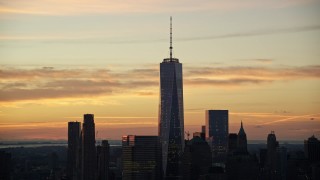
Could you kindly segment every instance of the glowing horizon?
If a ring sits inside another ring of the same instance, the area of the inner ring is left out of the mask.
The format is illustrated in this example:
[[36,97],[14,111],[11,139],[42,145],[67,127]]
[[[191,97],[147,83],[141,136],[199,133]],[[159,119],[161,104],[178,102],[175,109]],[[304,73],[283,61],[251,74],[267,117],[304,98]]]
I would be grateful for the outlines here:
[[185,130],[191,132],[200,131],[200,127],[205,124],[204,111],[210,109],[228,109],[230,133],[239,131],[241,119],[249,140],[258,140],[265,139],[270,131],[275,131],[277,139],[294,140],[302,140],[314,135],[320,137],[320,56],[318,48],[320,44],[320,25],[318,21],[320,3],[314,0],[272,1],[253,0],[221,2],[205,0],[200,3],[189,1],[150,1],[140,0],[135,3],[98,0],[65,1],[33,0],[26,2],[16,0],[5,2],[0,0],[0,136],[0,140],[43,139],[67,139],[67,121],[82,121],[82,115],[89,113],[95,115],[96,128],[101,139],[121,139],[122,135],[133,134],[156,135],[158,122],[159,86],[159,63],[169,56],[169,16],[173,16],[174,26],[173,35],[174,56],[178,57],[183,65]]

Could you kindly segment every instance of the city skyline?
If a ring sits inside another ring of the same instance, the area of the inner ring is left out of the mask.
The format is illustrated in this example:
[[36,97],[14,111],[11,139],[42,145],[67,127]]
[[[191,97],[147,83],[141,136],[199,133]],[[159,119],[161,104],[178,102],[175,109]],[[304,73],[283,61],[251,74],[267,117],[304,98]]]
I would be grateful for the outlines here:
[[69,5],[76,2],[55,3],[33,1],[29,4],[19,4],[15,1],[0,4],[0,23],[4,25],[0,29],[0,78],[1,82],[0,105],[0,140],[43,139],[67,139],[66,121],[81,121],[79,114],[90,113],[95,114],[95,124],[99,133],[97,139],[120,139],[124,134],[157,135],[159,92],[159,71],[158,64],[166,54],[168,38],[168,17],[172,14],[175,20],[174,39],[176,55],[184,61],[184,80],[185,130],[192,132],[200,131],[200,127],[205,124],[205,110],[214,109],[229,109],[229,132],[237,132],[241,119],[245,123],[248,140],[265,139],[269,131],[275,131],[279,140],[302,140],[314,134],[319,137],[320,104],[319,100],[320,80],[319,52],[317,48],[320,44],[319,32],[320,26],[318,22],[320,2],[314,1],[286,1],[279,3],[275,1],[265,2],[257,0],[240,4],[236,2],[224,3],[205,1],[201,4],[186,3],[175,11],[167,7],[168,1],[125,6],[112,2],[116,10],[111,10],[100,0],[95,1],[101,8],[84,1],[73,7],[57,8],[63,5]]

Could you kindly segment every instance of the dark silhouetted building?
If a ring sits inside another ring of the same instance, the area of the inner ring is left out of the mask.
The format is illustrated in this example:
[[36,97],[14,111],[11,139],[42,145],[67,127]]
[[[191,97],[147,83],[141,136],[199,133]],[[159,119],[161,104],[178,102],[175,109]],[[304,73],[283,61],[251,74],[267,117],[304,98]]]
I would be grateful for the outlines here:
[[228,155],[226,165],[226,172],[228,179],[237,180],[244,180],[242,179],[250,180],[254,180],[258,179],[259,175],[259,162],[256,156],[254,155],[249,155],[249,154],[247,150],[247,139],[246,134],[244,130],[242,121],[241,120],[241,125],[238,134],[234,133],[230,133],[229,135],[228,150]]
[[204,125],[202,126],[201,127],[201,132],[204,133],[205,133],[206,129],[206,126]]
[[183,179],[186,180],[193,180],[204,179],[208,176],[210,168],[212,164],[211,151],[210,147],[206,141],[200,137],[198,136],[194,136],[192,140],[186,142],[183,158]]
[[274,174],[276,170],[277,149],[277,148],[279,145],[278,140],[277,142],[276,137],[274,131],[270,131],[272,132],[269,134],[268,133],[267,142],[267,155],[266,164],[268,168],[269,168],[271,173]]
[[81,180],[96,180],[95,173],[96,175],[96,169],[97,167],[96,158],[95,136],[95,132],[94,115],[92,114],[85,114],[84,116],[84,120],[82,129],[81,134]]
[[206,126],[204,125],[205,126],[201,126],[201,133],[203,134],[205,141],[206,139]]
[[11,176],[11,164],[12,166],[11,154],[4,151],[0,151],[0,180],[10,180]]
[[276,175],[277,179],[284,180],[286,180],[287,174],[287,148],[283,147],[278,147],[276,148],[277,156],[276,171]]
[[160,141],[158,136],[142,136],[128,135],[122,137],[122,151],[123,171],[123,175],[122,180],[161,180],[163,176],[162,175],[163,171],[162,170],[162,165],[161,146]]
[[253,156],[246,154],[236,154],[232,156],[228,156],[228,159],[226,165],[226,173],[228,177],[228,179],[235,180],[257,180],[259,175],[259,171],[258,160],[254,154]]
[[165,174],[166,178],[178,178],[180,173],[181,159],[184,147],[184,119],[183,96],[183,84],[182,69],[182,65],[177,58],[172,58],[172,28],[171,17],[170,19],[170,57],[165,59],[160,64],[160,92],[159,115],[159,120],[158,133],[162,146],[162,153],[163,167]]
[[79,155],[80,141],[81,123],[79,122],[68,122],[68,143],[67,162],[67,176],[68,180],[78,180],[79,166]]
[[193,139],[195,137],[199,137],[203,140],[205,141],[205,133],[201,132],[194,132],[193,135]]
[[109,178],[109,171],[110,153],[110,146],[107,140],[103,140],[101,144],[102,145],[97,146],[97,172],[97,180],[108,180]]
[[237,152],[241,154],[246,154],[248,153],[247,148],[247,138],[246,134],[244,130],[242,120],[241,122],[241,126],[238,134],[237,145]]
[[259,167],[263,170],[265,168],[267,159],[267,149],[265,148],[261,148],[259,151]]
[[237,150],[238,144],[238,135],[235,133],[230,133],[228,137],[228,153],[229,155],[233,155]]
[[122,146],[110,146],[110,155],[109,172],[109,180],[117,180],[122,179],[122,167],[123,169],[122,162]]
[[304,141],[304,148],[305,156],[309,161],[310,162],[319,162],[320,160],[320,142],[314,135]]
[[206,138],[209,144],[212,148],[213,152],[218,153],[224,153],[227,151],[228,143],[228,137],[229,133],[228,128],[228,110],[207,110],[206,113]]
[[[285,180],[287,176],[287,149],[284,147],[279,147],[279,144],[276,138],[274,131],[270,131],[272,132],[268,135],[267,142],[267,148],[266,150],[262,149],[260,149],[260,177],[263,179],[274,179]],[[263,162],[265,162],[264,166]]]

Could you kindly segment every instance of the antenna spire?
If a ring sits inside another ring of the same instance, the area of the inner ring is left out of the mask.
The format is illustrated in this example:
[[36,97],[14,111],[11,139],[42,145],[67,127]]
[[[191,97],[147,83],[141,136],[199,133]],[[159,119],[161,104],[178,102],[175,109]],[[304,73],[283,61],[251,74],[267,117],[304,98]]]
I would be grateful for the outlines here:
[[172,16],[170,16],[170,61],[172,61],[172,48],[173,50],[172,43]]

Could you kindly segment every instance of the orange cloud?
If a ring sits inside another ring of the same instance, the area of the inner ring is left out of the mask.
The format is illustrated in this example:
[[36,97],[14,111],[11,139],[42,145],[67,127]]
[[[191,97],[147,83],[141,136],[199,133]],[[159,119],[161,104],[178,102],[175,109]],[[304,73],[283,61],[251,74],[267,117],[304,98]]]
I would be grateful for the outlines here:
[[193,77],[196,76],[207,77],[220,76],[237,77],[241,76],[242,77],[253,78],[266,79],[266,80],[270,79],[272,80],[276,78],[285,80],[286,79],[293,79],[316,78],[316,79],[320,78],[320,65],[314,65],[310,66],[291,67],[289,66],[285,67],[273,68],[268,67],[244,66],[219,67],[187,67],[188,74],[185,75]]
[[[154,89],[159,86],[159,74],[158,69],[152,68],[131,69],[114,72],[109,69],[79,69],[56,69],[52,67],[37,68],[33,69],[13,68],[2,67],[0,70],[0,89],[1,87],[0,101],[4,102],[28,100],[68,98],[78,98],[103,96],[121,94],[129,94],[143,96],[157,95],[159,93]],[[320,65],[312,66],[290,67],[271,68],[257,67],[244,67],[240,66],[228,67],[185,67],[184,82],[186,86],[194,87],[211,86],[223,88],[230,87],[246,87],[247,84],[257,85],[282,81],[287,81],[311,79],[318,80],[320,77]]]

